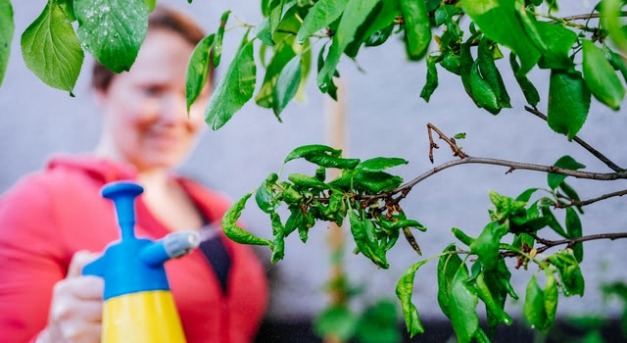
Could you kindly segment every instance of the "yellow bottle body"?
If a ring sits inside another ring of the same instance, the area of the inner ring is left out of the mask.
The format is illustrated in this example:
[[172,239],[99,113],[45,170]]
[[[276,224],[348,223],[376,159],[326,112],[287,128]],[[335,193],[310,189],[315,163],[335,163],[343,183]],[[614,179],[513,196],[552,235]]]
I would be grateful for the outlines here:
[[164,290],[154,290],[127,294],[110,298],[105,301],[103,312],[102,343],[120,343],[124,342],[149,343],[185,343],[186,341],[171,292]]

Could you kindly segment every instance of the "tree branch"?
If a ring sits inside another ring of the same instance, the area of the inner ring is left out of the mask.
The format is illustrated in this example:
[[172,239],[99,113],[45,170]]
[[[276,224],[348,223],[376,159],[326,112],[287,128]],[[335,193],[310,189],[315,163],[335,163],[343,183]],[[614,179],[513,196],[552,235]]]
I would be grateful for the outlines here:
[[431,123],[427,124],[429,142],[430,142],[429,154],[429,158],[432,164],[434,162],[433,155],[433,148],[438,149],[439,147],[434,141],[432,135],[432,130],[438,133],[440,139],[444,140],[450,147],[452,151],[454,156],[462,158],[463,159],[469,156],[466,154],[458,147],[454,138],[450,138],[441,131],[434,125]]
[[[611,169],[617,172],[623,171],[624,169],[620,167],[613,162],[608,158],[577,136],[572,139],[593,155],[598,159],[604,163]],[[525,110],[534,115],[546,121],[547,121],[547,116],[535,108],[527,106],[524,106]]]
[[[561,18],[561,20],[568,21],[583,20],[587,20],[596,18],[600,18],[601,14],[597,12],[598,13],[594,13],[575,15],[569,16]],[[624,17],[627,16],[627,12],[623,12],[618,13],[620,17]]]
[[467,158],[447,162],[435,167],[395,190],[394,193],[414,186],[425,179],[439,172],[452,167],[464,164],[483,164],[503,166],[508,167],[512,170],[527,170],[553,173],[571,176],[576,178],[609,181],[607,180],[627,179],[627,171],[622,170],[614,173],[606,173],[590,172],[567,169],[550,166],[517,162],[499,159],[475,157],[465,157]]
[[579,237],[579,238],[556,240],[551,240],[543,239],[532,234],[532,235],[536,241],[544,245],[537,249],[537,253],[541,253],[553,247],[566,244],[568,248],[574,245],[574,244],[586,241],[606,239],[614,240],[618,239],[627,238],[627,232],[623,232],[619,233],[611,233],[597,234]]
[[593,203],[607,199],[613,197],[627,195],[627,190],[621,190],[623,191],[618,191],[606,194],[603,195],[598,197],[587,200],[580,201],[578,200],[569,199],[571,203],[567,204],[555,203],[555,207],[559,208],[563,208],[575,206],[577,207],[589,205]]

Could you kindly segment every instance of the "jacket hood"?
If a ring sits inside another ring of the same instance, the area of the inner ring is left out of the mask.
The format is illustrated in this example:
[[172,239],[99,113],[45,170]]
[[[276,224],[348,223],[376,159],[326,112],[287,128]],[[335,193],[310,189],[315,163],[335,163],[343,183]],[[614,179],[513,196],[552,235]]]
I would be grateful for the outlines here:
[[54,156],[47,164],[46,169],[51,170],[60,170],[81,172],[87,174],[91,177],[105,183],[122,180],[131,179],[135,179],[137,175],[137,171],[133,166],[119,162],[92,155],[83,154],[85,155],[62,155]]

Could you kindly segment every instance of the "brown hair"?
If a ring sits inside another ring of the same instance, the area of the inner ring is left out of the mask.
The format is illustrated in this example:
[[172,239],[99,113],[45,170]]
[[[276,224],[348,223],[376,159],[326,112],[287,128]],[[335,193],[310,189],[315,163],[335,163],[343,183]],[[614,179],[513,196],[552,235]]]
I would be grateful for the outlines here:
[[[148,31],[159,29],[168,30],[179,35],[191,44],[195,46],[199,42],[205,37],[205,32],[192,18],[178,11],[159,5],[157,5],[149,17],[148,27]],[[92,70],[91,86],[96,90],[107,91],[115,73],[105,67],[97,61],[95,61]],[[212,68],[210,68],[209,75],[210,83],[212,79]]]

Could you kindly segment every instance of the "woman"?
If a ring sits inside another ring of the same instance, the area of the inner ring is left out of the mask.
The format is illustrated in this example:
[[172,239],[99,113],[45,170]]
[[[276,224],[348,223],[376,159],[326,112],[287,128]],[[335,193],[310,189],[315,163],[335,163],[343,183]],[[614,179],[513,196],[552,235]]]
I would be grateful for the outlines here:
[[92,83],[104,120],[101,139],[94,153],[80,156],[58,156],[50,161],[45,170],[26,176],[0,198],[0,333],[2,342],[100,342],[103,282],[99,277],[81,276],[81,269],[111,242],[120,238],[111,201],[101,198],[99,191],[105,183],[120,180],[137,180],[146,190],[136,201],[136,236],[158,239],[175,230],[204,228],[217,235],[186,256],[165,263],[167,274],[186,337],[188,342],[251,342],[254,338],[267,304],[267,286],[263,268],[249,247],[233,243],[224,237],[219,227],[220,220],[229,205],[224,198],[189,179],[173,175],[170,171],[179,165],[190,151],[203,128],[203,105],[207,103],[211,88],[209,83],[199,100],[186,114],[185,71],[194,46],[205,36],[202,30],[188,18],[174,11],[159,7],[150,16],[148,33],[131,71],[114,75],[98,64],[94,67]]

